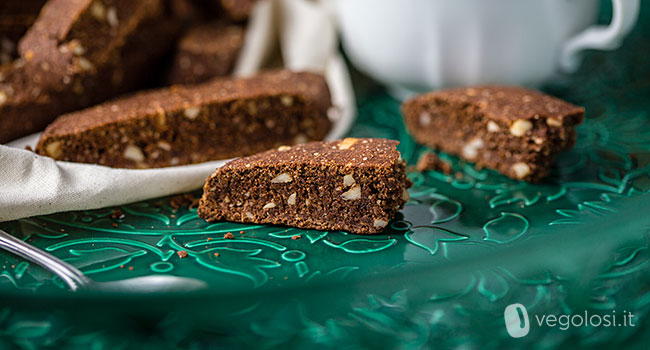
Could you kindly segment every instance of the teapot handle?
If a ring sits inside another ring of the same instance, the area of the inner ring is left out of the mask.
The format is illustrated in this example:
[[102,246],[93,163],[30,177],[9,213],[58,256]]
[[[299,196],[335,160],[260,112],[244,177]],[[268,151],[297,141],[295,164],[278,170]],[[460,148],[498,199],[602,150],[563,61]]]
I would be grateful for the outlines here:
[[581,59],[581,52],[587,49],[612,50],[617,49],[621,45],[623,37],[627,35],[633,27],[638,17],[640,4],[640,0],[612,0],[613,14],[612,19],[610,24],[605,26],[601,25],[595,25],[586,29],[567,41],[562,49],[559,59],[560,68],[565,72],[569,73],[574,72],[578,69]]

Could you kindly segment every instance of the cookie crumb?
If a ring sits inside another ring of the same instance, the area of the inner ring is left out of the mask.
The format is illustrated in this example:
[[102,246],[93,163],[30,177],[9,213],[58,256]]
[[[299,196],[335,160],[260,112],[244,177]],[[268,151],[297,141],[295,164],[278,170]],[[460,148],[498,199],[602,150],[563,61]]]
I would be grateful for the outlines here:
[[114,209],[110,217],[111,219],[116,220],[122,220],[125,216],[121,210],[122,209],[117,208],[115,209]]
[[25,150],[32,152],[34,152],[34,151],[30,145],[26,145],[25,148]]
[[293,240],[296,240],[301,238],[303,236],[299,235],[294,235],[290,238]]
[[127,268],[130,270],[131,271],[135,270],[134,269],[134,267],[131,266]]
[[215,257],[219,257],[221,255],[217,252],[215,252],[214,255]]
[[110,225],[114,228],[118,228],[118,223],[115,223],[115,222]]
[[234,235],[232,233],[228,232],[229,233],[224,234],[223,238],[226,239],[234,239]]
[[181,251],[177,251],[177,255],[182,259],[182,258],[186,258],[188,255],[187,251],[183,250]]
[[433,152],[424,152],[419,158],[415,169],[419,172],[423,172],[429,170],[436,171],[440,171],[446,174],[450,174],[452,170],[452,167],[450,163],[442,160]]
[[213,240],[213,238],[212,237],[208,237],[207,240],[208,242]]
[[187,207],[190,209],[197,207],[200,200],[201,199],[196,197],[190,193],[187,193],[174,196],[169,199],[169,204],[172,209],[177,210],[183,207]]

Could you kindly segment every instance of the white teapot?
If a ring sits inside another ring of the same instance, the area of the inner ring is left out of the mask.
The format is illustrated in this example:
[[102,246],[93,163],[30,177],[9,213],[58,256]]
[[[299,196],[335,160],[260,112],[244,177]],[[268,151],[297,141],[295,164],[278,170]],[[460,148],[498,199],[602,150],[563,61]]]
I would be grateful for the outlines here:
[[536,86],[550,79],[558,72],[574,72],[579,67],[581,51],[588,49],[610,50],[619,47],[623,37],[631,30],[638,16],[639,0],[612,0],[613,18],[608,26],[595,26],[599,5],[599,0],[337,0],[335,6],[345,49],[353,65],[388,86],[396,97],[405,98],[414,93],[453,86],[496,83]]

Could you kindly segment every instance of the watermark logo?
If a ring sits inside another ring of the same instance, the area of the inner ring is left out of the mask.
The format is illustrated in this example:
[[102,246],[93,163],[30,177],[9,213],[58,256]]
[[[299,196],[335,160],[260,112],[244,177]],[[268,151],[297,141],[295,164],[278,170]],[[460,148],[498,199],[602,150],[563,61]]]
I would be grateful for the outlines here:
[[510,336],[514,338],[518,338],[526,336],[529,332],[530,326],[527,310],[522,304],[516,303],[507,306],[504,311],[504,318],[507,331]]
[[[535,314],[532,318],[537,326],[556,327],[564,331],[571,327],[635,327],[634,316],[632,313],[625,310],[617,315],[615,309],[609,314],[589,314],[587,310],[582,314],[542,315]],[[516,303],[507,306],[504,311],[504,318],[507,331],[510,336],[514,338],[520,338],[526,336],[530,330],[530,322],[527,310],[522,304]]]

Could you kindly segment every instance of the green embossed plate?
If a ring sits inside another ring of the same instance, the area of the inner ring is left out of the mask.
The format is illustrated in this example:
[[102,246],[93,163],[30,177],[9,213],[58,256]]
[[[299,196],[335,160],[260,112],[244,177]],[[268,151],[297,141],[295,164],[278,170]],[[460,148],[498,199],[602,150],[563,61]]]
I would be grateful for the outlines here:
[[[433,346],[466,348],[612,346],[642,347],[648,341],[647,318],[650,301],[650,252],[648,245],[650,194],[650,67],[646,57],[650,44],[641,34],[649,26],[645,7],[640,26],[619,53],[589,55],[580,73],[545,89],[551,93],[587,107],[587,120],[580,128],[577,146],[560,157],[549,179],[538,186],[517,182],[443,154],[455,167],[451,176],[438,172],[408,173],[414,184],[410,201],[382,235],[367,236],[270,226],[204,222],[186,205],[174,210],[168,197],[120,206],[123,217],[114,214],[114,208],[54,214],[0,224],[3,229],[72,263],[98,282],[154,274],[186,275],[208,282],[208,290],[185,294],[133,295],[126,293],[67,293],[61,281],[40,268],[5,254],[0,258],[0,346],[30,348],[55,347],[131,348],[145,346],[153,348],[269,347],[429,348]],[[510,339],[503,323],[503,308],[511,303],[522,303],[530,314],[551,314],[633,312],[637,322],[635,327],[575,327],[567,329],[532,326],[530,334],[522,339]],[[380,91],[362,95],[359,117],[350,134],[359,137],[383,137],[400,140],[399,150],[411,165],[423,150],[404,130],[399,113],[399,103]]]

